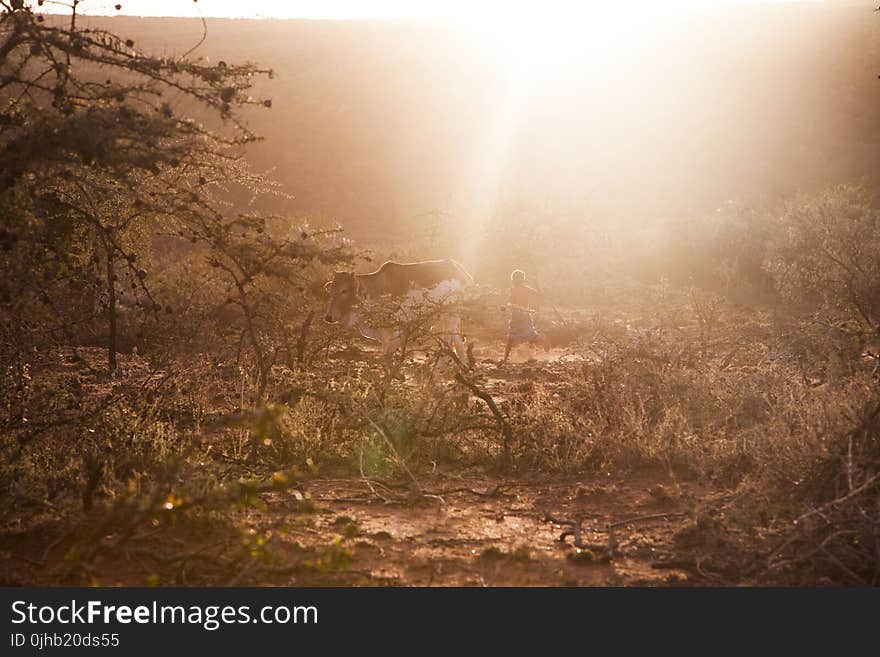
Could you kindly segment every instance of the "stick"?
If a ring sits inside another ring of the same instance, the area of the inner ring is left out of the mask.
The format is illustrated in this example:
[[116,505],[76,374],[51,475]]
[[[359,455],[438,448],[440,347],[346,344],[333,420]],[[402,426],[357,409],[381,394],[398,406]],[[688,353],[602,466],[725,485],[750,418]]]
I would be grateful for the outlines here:
[[485,403],[494,417],[503,436],[503,450],[505,462],[509,463],[510,459],[510,445],[513,441],[513,436],[511,428],[504,417],[501,413],[492,397],[488,393],[481,389],[474,383],[465,377],[461,372],[457,372],[455,376],[456,381],[462,384],[473,394]]
[[672,513],[662,513],[640,516],[612,523],[607,526],[610,528],[614,528],[638,522],[651,520],[685,516],[689,514],[685,512],[676,512]]

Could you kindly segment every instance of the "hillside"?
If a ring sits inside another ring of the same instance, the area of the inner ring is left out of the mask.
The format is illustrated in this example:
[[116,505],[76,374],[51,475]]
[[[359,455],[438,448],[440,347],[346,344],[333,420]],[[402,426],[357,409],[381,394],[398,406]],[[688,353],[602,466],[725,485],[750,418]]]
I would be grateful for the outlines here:
[[[339,219],[354,236],[367,237],[376,225],[404,237],[411,218],[426,211],[477,208],[476,200],[504,198],[528,208],[550,208],[604,221],[645,222],[696,216],[732,199],[757,205],[873,174],[880,152],[880,25],[868,6],[793,5],[773,7],[737,7],[667,19],[621,38],[577,62],[557,62],[538,79],[527,80],[515,108],[505,90],[511,79],[510,54],[493,49],[480,35],[450,28],[403,22],[258,21],[209,19],[208,38],[197,52],[214,59],[253,60],[274,68],[278,75],[266,90],[275,103],[271,112],[254,115],[254,126],[268,140],[252,151],[255,165],[270,169],[296,199],[277,203],[287,213]],[[202,24],[192,19],[88,18],[134,38],[143,50],[173,54],[198,41]],[[516,122],[504,144],[506,155],[489,185],[481,168],[498,144],[486,143],[512,112]]]

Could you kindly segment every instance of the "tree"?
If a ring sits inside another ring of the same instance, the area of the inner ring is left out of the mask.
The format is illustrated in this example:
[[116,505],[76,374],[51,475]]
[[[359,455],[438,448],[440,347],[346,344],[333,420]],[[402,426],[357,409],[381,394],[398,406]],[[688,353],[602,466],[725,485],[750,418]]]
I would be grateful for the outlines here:
[[[257,233],[233,235],[233,225],[242,218],[229,212],[230,188],[259,189],[266,184],[243,163],[243,146],[257,139],[239,116],[246,105],[271,106],[271,102],[247,95],[256,77],[271,77],[272,71],[252,65],[208,64],[191,57],[192,51],[180,57],[157,57],[140,51],[135,42],[103,30],[81,28],[77,23],[79,0],[74,0],[65,19],[41,13],[43,2],[1,1],[0,29],[0,212],[5,217],[0,239],[5,276],[0,292],[7,343],[69,334],[72,328],[96,315],[106,317],[109,369],[116,369],[117,319],[121,304],[145,317],[172,310],[159,303],[150,292],[147,260],[156,232],[229,251],[231,242],[245,243]],[[267,246],[268,237],[262,236],[264,247],[295,259],[305,254],[278,244]],[[254,341],[255,357],[262,358]]]
[[789,204],[781,219],[780,242],[771,266],[775,271],[781,291],[789,298],[861,325],[863,330],[876,331],[880,317],[880,262],[876,259],[880,248],[880,214],[864,189],[841,185],[814,196],[802,197]]

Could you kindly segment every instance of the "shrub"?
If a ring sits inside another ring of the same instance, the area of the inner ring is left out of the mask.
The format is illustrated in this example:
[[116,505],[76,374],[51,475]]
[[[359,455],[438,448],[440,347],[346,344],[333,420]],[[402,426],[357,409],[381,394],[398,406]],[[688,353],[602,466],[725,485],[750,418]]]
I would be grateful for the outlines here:
[[866,329],[875,330],[880,319],[880,245],[880,214],[865,191],[856,187],[842,186],[830,189],[816,196],[804,196],[788,204],[780,219],[781,228],[779,240],[770,263],[781,292],[787,299],[809,310],[830,313],[833,318],[859,323]]

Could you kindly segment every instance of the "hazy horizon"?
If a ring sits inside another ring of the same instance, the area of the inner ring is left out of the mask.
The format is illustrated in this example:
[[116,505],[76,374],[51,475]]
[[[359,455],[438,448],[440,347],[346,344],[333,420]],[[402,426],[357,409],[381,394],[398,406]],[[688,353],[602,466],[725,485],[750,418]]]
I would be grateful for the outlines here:
[[[646,30],[596,30],[586,40],[578,27],[521,24],[489,41],[473,31],[424,23],[305,21],[209,21],[207,38],[197,54],[229,61],[254,61],[276,69],[278,79],[260,88],[275,101],[271,111],[250,116],[254,129],[267,139],[252,149],[253,164],[276,177],[295,198],[277,201],[279,212],[340,221],[353,236],[370,236],[375,226],[405,235],[412,217],[439,210],[462,217],[487,216],[506,207],[531,214],[536,225],[554,213],[633,226],[698,217],[732,200],[749,204],[777,203],[797,193],[877,173],[880,90],[874,53],[880,52],[876,15],[864,5],[770,3],[751,7],[739,6],[653,21]],[[200,40],[202,29],[199,20],[121,17],[113,19],[91,17],[84,24],[111,21],[146,52],[184,52]]]

